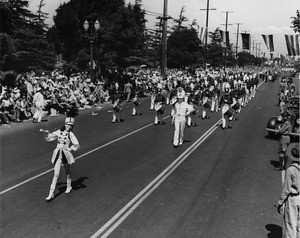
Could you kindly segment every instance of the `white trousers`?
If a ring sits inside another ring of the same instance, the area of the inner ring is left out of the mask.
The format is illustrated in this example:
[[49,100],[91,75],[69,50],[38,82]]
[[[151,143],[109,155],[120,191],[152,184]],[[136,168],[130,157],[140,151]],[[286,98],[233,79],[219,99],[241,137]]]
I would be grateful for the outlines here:
[[300,195],[296,196],[290,196],[284,204],[285,204],[283,218],[284,219],[283,226],[283,238],[300,238]]
[[185,128],[186,120],[185,116],[175,116],[174,122],[175,128],[173,142],[174,146],[178,146],[178,145],[183,143],[184,132]]
[[222,108],[222,128],[226,128],[228,125],[228,116],[226,115],[225,114],[229,108],[229,107],[228,105],[224,105]]

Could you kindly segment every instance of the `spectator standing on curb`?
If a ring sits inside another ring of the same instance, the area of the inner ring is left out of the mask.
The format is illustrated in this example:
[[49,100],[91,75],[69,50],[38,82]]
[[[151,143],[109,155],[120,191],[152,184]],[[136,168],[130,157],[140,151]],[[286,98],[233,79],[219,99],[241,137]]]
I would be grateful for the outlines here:
[[278,203],[277,209],[280,214],[283,214],[283,238],[300,238],[300,170],[299,143],[291,143],[287,150],[287,157],[292,160],[291,166],[286,170],[285,179],[283,185],[281,194],[280,199]]
[[284,113],[282,117],[283,124],[279,130],[280,137],[279,144],[278,154],[279,156],[279,166],[277,170],[279,170],[280,171],[285,169],[286,163],[286,151],[288,146],[290,142],[290,135],[289,135],[291,132],[291,124],[289,120],[288,119],[288,113]]

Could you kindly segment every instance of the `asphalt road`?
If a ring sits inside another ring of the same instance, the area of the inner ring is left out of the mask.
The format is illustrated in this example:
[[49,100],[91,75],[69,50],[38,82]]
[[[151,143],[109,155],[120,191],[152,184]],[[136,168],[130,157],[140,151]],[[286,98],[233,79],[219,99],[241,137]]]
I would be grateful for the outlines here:
[[1,222],[1,238],[29,237],[59,237],[105,237],[152,238],[246,237],[269,237],[274,238],[281,237],[281,227],[282,217],[278,215],[273,205],[277,202],[281,191],[282,173],[272,169],[277,162],[278,140],[266,137],[265,127],[269,118],[280,113],[277,104],[279,81],[263,83],[259,88],[256,95],[237,117],[238,121],[229,122],[233,129],[222,130],[218,125],[221,117],[221,113],[212,113],[209,120],[198,119],[198,126],[186,129],[184,145],[173,149],[172,140],[174,128],[169,117],[170,107],[166,115],[166,125],[153,126],[154,112],[149,110],[149,97],[142,101],[142,115],[138,117],[131,117],[131,103],[123,112],[124,123],[111,124],[112,115],[108,104],[96,117],[91,115],[93,109],[81,111],[75,125],[74,132],[81,145],[81,149],[75,153],[76,163],[72,166],[73,190],[70,194],[63,194],[66,187],[65,175],[62,168],[54,200],[48,203],[46,201],[53,173],[50,161],[55,144],[46,142],[39,130],[40,128],[52,130],[60,128],[63,124],[64,117],[51,117],[48,122],[34,124],[30,121],[5,127],[0,126],[1,172],[0,176]]

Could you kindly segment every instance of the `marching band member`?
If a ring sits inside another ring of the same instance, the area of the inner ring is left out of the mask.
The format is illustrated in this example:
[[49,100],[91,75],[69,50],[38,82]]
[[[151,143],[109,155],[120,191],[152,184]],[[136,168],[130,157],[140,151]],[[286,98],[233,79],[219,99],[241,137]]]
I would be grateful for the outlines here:
[[186,116],[187,116],[191,113],[193,109],[188,103],[184,102],[185,93],[183,89],[179,86],[177,93],[177,101],[174,106],[174,122],[175,128],[173,142],[174,147],[178,147],[178,145],[182,145],[183,143],[184,132],[185,128],[186,120]]
[[156,95],[155,89],[153,86],[150,98],[150,110],[154,110],[155,102],[154,103]]
[[220,104],[222,108],[222,129],[228,128],[232,128],[228,125],[229,117],[231,116],[229,116],[227,111],[230,110],[230,106],[232,103],[232,98],[230,94],[229,93],[229,89],[227,88],[225,88],[225,96],[224,94],[221,98]]
[[174,106],[177,101],[177,89],[173,89],[170,94],[169,102],[172,107],[170,117],[171,115],[171,124],[174,124],[174,116],[173,118],[175,108],[174,107]]
[[194,93],[192,92],[189,96],[187,102],[193,110],[191,112],[187,117],[187,125],[188,127],[193,126],[193,127],[197,126],[196,121],[196,115],[198,112],[198,91],[194,92]]
[[211,96],[212,96],[210,91],[207,87],[206,90],[205,88],[202,94],[202,102],[203,106],[202,117],[203,121],[204,119],[208,119],[211,117],[207,116],[207,111],[211,106]]
[[232,98],[232,103],[231,107],[235,110],[235,113],[228,119],[231,120],[239,120],[236,117],[236,113],[237,113],[240,107],[240,104],[238,102],[238,92],[237,88],[233,88],[233,89],[230,93],[230,94]]
[[122,94],[119,91],[119,89],[116,89],[116,91],[112,98],[113,110],[113,116],[112,123],[121,122],[121,114],[123,107],[122,103],[124,99]]
[[165,97],[161,94],[162,89],[161,88],[157,88],[157,94],[154,101],[155,105],[154,107],[155,109],[155,116],[154,125],[156,125],[160,124],[162,125],[166,123],[164,121],[163,123],[163,118],[165,110],[166,110],[165,105],[166,101]]
[[67,176],[67,187],[64,193],[70,193],[72,189],[71,182],[71,172],[70,167],[75,161],[71,151],[77,151],[80,146],[78,141],[72,130],[74,126],[74,117],[67,117],[65,120],[65,124],[62,128],[51,133],[48,131],[40,130],[45,133],[44,136],[47,142],[57,140],[57,146],[53,153],[51,161],[54,166],[54,173],[48,197],[47,196],[46,201],[51,201],[54,197],[54,192],[56,187],[57,181],[59,177],[61,165],[64,164],[65,172]]
[[138,91],[136,91],[133,99],[133,110],[131,115],[134,116],[142,115],[142,113],[140,113],[140,108],[141,100],[138,96]]

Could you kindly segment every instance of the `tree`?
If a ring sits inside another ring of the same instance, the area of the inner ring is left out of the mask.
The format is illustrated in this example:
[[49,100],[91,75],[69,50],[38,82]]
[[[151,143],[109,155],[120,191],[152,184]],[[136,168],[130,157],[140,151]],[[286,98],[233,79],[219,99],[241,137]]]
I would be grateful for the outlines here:
[[300,33],[300,12],[298,9],[296,12],[296,17],[291,17],[292,20],[291,25],[292,23],[291,27],[294,31],[296,34],[297,32]]
[[191,29],[184,28],[186,29],[180,29],[176,30],[169,36],[168,41],[168,67],[173,68],[180,68],[189,66],[193,64],[197,63],[197,54],[200,50],[200,39],[198,38],[198,34],[196,30],[193,28],[189,28]]
[[[46,70],[52,68],[54,62],[50,47],[46,39],[43,21],[44,21],[43,15],[41,9],[43,0],[39,8],[40,15],[37,15],[28,10],[28,1],[24,0],[10,0],[8,4],[4,10],[0,10],[6,14],[7,22],[0,26],[5,26],[1,30],[0,34],[1,46],[1,52],[3,52],[0,56],[0,60],[1,70],[14,70],[18,72],[24,72],[33,69]],[[0,9],[3,9],[3,5],[0,5]]]
[[57,10],[57,14],[54,18],[55,26],[55,30],[52,31],[51,42],[56,46],[55,49],[59,49],[63,54],[64,59],[68,62],[72,62],[78,58],[78,53],[84,48],[88,49],[90,45],[82,26],[85,20],[93,22],[97,19],[100,21],[101,25],[98,35],[98,39],[94,44],[94,58],[97,64],[103,64],[107,66],[118,66],[125,67],[132,63],[134,58],[141,59],[143,55],[145,38],[145,14],[141,7],[141,1],[136,0],[134,4],[129,3],[126,7],[124,0],[72,0],[60,6]]

